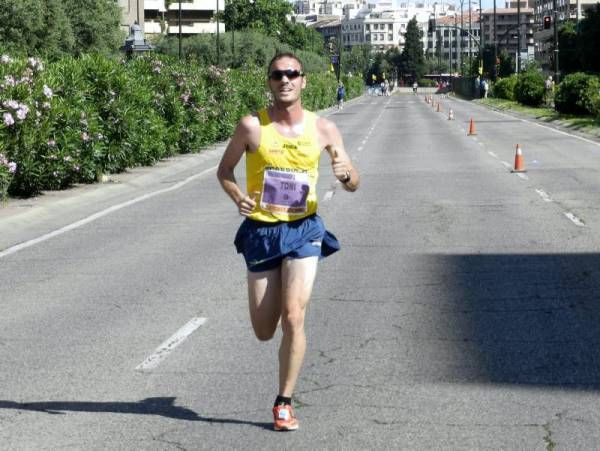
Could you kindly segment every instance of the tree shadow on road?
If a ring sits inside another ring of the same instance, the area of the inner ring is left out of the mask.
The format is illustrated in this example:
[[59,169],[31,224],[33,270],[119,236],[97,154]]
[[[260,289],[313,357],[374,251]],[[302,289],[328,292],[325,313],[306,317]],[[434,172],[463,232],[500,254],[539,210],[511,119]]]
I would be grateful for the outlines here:
[[265,429],[272,430],[272,423],[256,422],[227,418],[208,417],[199,415],[191,409],[174,405],[175,397],[156,397],[130,402],[104,402],[82,401],[51,401],[22,403],[0,399],[0,409],[26,410],[51,414],[62,414],[70,412],[112,413],[146,415],[156,415],[179,420],[196,421],[218,424],[227,424],[250,425]]
[[436,257],[436,266],[440,271],[436,277],[444,282],[445,293],[438,301],[439,315],[436,330],[445,338],[451,339],[462,352],[461,363],[450,372],[451,379],[457,380],[595,390],[600,389],[600,276],[600,253],[562,254],[457,255]]

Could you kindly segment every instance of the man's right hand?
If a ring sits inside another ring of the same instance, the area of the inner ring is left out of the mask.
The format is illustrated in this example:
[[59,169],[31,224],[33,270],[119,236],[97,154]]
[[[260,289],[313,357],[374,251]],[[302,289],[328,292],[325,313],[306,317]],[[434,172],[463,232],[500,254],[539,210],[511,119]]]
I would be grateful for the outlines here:
[[250,215],[253,211],[256,206],[256,197],[251,197],[247,195],[238,202],[238,209],[240,215],[246,217]]

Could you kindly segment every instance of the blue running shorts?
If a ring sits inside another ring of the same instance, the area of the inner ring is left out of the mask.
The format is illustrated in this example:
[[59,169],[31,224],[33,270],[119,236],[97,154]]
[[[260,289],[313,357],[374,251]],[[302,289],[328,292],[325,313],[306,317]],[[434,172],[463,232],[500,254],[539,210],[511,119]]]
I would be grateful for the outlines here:
[[267,223],[253,220],[246,218],[239,227],[234,242],[237,252],[243,254],[248,270],[252,272],[266,271],[278,267],[284,258],[303,258],[317,255],[320,259],[332,254],[340,249],[340,245],[336,237],[331,233],[327,231],[321,218],[316,214],[295,221],[287,222]]

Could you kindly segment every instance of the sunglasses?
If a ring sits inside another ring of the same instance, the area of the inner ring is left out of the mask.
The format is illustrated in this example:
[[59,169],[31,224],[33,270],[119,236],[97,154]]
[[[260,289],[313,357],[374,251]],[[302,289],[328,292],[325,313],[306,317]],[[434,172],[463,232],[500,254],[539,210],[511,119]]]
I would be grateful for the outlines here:
[[274,70],[269,74],[269,78],[273,80],[280,81],[282,80],[285,75],[289,80],[291,80],[295,79],[300,76],[304,76],[304,73],[300,71],[296,70],[287,69],[285,70]]

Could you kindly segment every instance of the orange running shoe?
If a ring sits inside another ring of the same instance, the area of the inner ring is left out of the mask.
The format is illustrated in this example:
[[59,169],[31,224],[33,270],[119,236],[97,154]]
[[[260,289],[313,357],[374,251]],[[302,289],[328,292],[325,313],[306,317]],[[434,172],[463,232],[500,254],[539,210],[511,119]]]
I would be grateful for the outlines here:
[[299,429],[299,423],[295,416],[291,405],[284,405],[283,404],[273,407],[274,423],[274,431],[291,431]]

